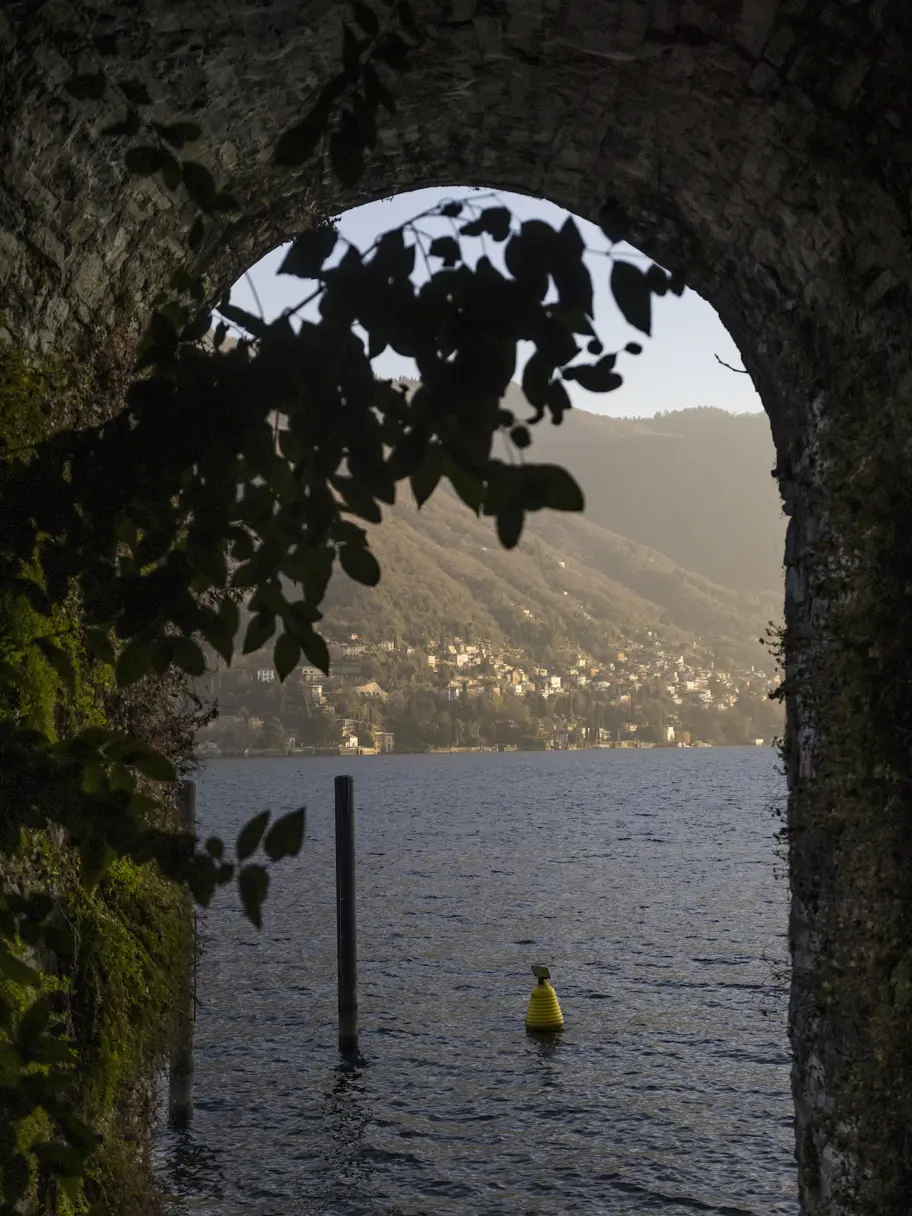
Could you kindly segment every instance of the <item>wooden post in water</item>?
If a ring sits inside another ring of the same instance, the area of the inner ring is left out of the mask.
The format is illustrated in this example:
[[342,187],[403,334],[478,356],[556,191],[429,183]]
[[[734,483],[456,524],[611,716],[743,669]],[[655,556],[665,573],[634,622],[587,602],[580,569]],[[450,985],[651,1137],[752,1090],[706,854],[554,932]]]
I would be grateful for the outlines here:
[[346,1054],[356,1053],[358,1046],[357,957],[356,944],[354,795],[353,777],[338,775],[335,779],[336,884],[337,902],[338,1000],[339,1034],[339,1050]]
[[[187,895],[186,915],[192,919],[192,933],[191,952],[187,960],[181,986],[177,1033],[171,1056],[169,1074],[169,1120],[172,1126],[183,1127],[189,1123],[193,1111],[194,1035],[196,992],[196,963],[197,941],[196,912],[192,897]],[[181,783],[178,798],[181,831],[196,833],[196,788],[194,782],[186,780]]]

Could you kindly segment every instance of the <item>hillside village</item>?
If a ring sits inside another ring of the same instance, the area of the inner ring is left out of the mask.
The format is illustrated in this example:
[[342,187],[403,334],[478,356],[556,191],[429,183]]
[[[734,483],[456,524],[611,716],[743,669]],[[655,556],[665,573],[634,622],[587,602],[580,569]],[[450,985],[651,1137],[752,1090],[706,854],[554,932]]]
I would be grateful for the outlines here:
[[768,476],[769,440],[766,419],[698,408],[631,422],[574,411],[562,428],[548,428],[536,439],[542,454],[579,472],[588,499],[585,517],[543,512],[528,523],[521,546],[507,553],[496,544],[489,519],[475,517],[445,488],[419,509],[405,488],[380,525],[365,529],[383,574],[376,588],[333,576],[323,605],[325,634],[332,658],[330,676],[305,666],[279,682],[269,649],[236,658],[228,670],[213,654],[201,691],[220,714],[200,737],[199,748],[208,755],[421,752],[433,750],[688,746],[769,743],[782,732],[782,706],[768,695],[777,685],[772,657],[755,640],[779,615],[783,519]]
[[547,666],[535,665],[527,655],[487,641],[455,636],[417,646],[396,638],[369,645],[356,634],[331,642],[332,665],[329,678],[309,665],[297,670],[282,684],[262,654],[239,660],[230,670],[216,665],[203,691],[217,703],[219,716],[199,737],[202,754],[346,753],[359,754],[465,749],[529,750],[601,747],[707,746],[725,744],[769,744],[780,731],[781,709],[769,696],[779,682],[771,667],[723,668],[710,651],[697,643],[668,645],[654,630],[643,630],[599,657],[572,651]]

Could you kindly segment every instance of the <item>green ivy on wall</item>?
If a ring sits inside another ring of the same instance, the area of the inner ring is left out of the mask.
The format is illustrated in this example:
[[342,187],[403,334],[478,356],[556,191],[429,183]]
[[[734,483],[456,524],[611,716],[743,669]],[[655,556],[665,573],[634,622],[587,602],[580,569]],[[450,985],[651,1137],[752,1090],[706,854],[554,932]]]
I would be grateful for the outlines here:
[[[74,1110],[103,1135],[100,1143],[85,1129],[81,1134],[94,1149],[83,1186],[41,1169],[51,1162],[67,1167],[67,1146],[58,1143],[52,1118],[40,1105],[15,1122],[0,1121],[0,1204],[9,1190],[22,1190],[28,1208],[49,1204],[57,1212],[147,1212],[154,1187],[135,1150],[148,1137],[149,1109],[136,1079],[152,1076],[165,1059],[173,1032],[183,963],[193,946],[190,920],[179,890],[154,869],[123,857],[113,862],[96,888],[85,890],[77,859],[53,830],[37,828],[25,831],[16,852],[0,858],[0,880],[5,891],[36,898],[43,906],[47,928],[38,958],[44,972],[37,987],[0,976],[0,1086],[10,1065],[4,1042],[24,1047],[30,1075],[47,1078],[54,1066],[67,1078]],[[105,704],[114,685],[111,668],[87,658],[77,598],[72,595],[47,618],[11,592],[0,591],[0,721],[20,723],[52,740],[87,727],[105,725]],[[61,367],[48,360],[40,362],[0,342],[0,451],[12,452],[49,434],[75,387]],[[48,637],[68,655],[74,678],[70,684],[34,643]],[[13,939],[25,958],[29,954],[28,927],[22,926],[27,938]],[[70,1124],[78,1142],[81,1128]]]

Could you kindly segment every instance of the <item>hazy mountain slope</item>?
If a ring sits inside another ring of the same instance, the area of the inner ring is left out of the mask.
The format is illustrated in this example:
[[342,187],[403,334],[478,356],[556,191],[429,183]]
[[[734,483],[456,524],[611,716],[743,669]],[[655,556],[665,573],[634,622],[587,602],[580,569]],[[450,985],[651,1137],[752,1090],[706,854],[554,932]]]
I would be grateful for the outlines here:
[[325,607],[326,620],[334,632],[351,631],[377,642],[397,635],[430,638],[457,633],[508,639],[536,651],[565,642],[598,654],[615,641],[640,629],[657,628],[670,642],[700,636],[716,648],[744,657],[761,655],[756,640],[775,611],[773,602],[745,597],[682,569],[659,553],[613,533],[581,517],[543,513],[532,520],[518,550],[507,553],[498,546],[492,519],[476,518],[449,493],[438,493],[419,511],[408,501],[388,512],[382,526],[370,529],[372,545],[384,571],[379,588],[365,589],[338,574],[331,583]]
[[[766,415],[735,415],[714,409],[686,410],[647,420],[626,420],[605,417],[571,409],[560,428],[544,422],[535,429],[533,458],[563,464],[575,474],[586,495],[586,519],[658,551],[682,567],[742,593],[772,592],[780,596],[785,525],[772,472],[775,456]],[[523,418],[530,412],[518,388],[509,394],[505,403]]]

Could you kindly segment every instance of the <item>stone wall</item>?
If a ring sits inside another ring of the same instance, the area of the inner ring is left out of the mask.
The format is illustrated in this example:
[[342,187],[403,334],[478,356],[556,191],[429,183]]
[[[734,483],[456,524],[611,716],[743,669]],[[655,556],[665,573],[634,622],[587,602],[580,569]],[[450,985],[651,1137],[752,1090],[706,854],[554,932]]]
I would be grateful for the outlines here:
[[[10,4],[0,13],[0,314],[18,341],[49,350],[133,321],[182,259],[192,208],[150,181],[125,178],[121,145],[98,134],[125,108],[115,87],[99,102],[74,102],[62,91],[73,71],[93,71],[103,60],[110,79],[145,83],[159,119],[194,118],[206,132],[196,155],[241,202],[242,211],[211,232],[195,257],[214,291],[316,215],[424,185],[488,185],[541,195],[587,217],[615,195],[633,217],[636,241],[667,264],[686,267],[690,283],[714,304],[739,345],[771,418],[785,509],[791,515],[787,561],[789,675],[838,674],[851,644],[830,625],[839,604],[852,599],[861,531],[833,523],[847,475],[825,437],[850,431],[855,417],[886,420],[866,454],[875,471],[907,440],[912,367],[909,365],[912,14],[904,0],[429,0],[415,5],[431,36],[409,74],[394,79],[399,112],[384,122],[380,147],[358,192],[344,192],[320,164],[280,174],[271,166],[269,150],[339,60],[341,5],[330,0],[55,0]],[[790,828],[793,829],[794,1073],[803,1210],[825,1213],[899,1211],[858,1166],[861,1141],[829,1119],[853,1085],[851,1109],[872,1111],[879,1098],[863,1071],[845,1067],[851,1052],[894,1051],[892,1060],[912,1091],[904,1056],[883,1043],[842,1038],[823,1013],[820,958],[835,949],[836,909],[858,851],[842,852],[822,825],[840,795],[839,778],[814,786],[827,739],[833,681],[821,695],[789,700]],[[912,1159],[897,1123],[881,1158],[862,1163],[912,1194]],[[860,942],[888,914],[869,890],[853,889],[859,914],[837,932]],[[872,976],[884,1003],[892,989],[890,958]],[[899,795],[878,811],[904,825],[908,802]],[[883,731],[862,702],[855,708],[857,731]],[[794,843],[815,823],[813,849]],[[862,998],[840,1016],[863,1018]],[[881,574],[901,585],[885,554]]]

